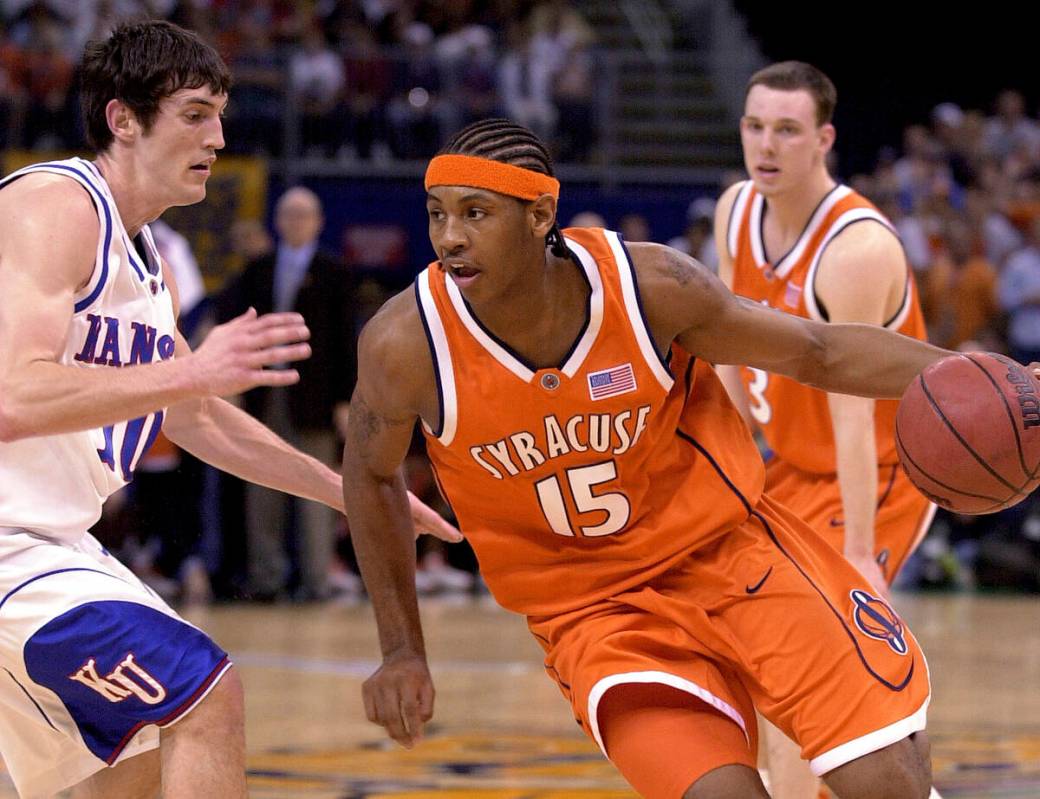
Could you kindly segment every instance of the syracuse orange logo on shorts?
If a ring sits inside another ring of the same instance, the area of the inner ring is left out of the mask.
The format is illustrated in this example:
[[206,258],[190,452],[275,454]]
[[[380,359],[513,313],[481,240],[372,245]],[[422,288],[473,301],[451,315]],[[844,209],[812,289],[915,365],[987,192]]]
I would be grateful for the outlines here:
[[856,589],[849,593],[855,607],[853,615],[857,628],[870,638],[886,642],[893,651],[900,655],[906,655],[909,650],[904,633],[905,628],[901,620],[886,602],[862,590]]

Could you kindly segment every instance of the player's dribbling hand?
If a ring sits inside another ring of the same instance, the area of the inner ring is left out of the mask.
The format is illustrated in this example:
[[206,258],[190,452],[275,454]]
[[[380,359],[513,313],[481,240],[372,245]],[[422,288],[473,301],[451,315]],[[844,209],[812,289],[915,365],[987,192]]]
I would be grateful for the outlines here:
[[390,738],[409,749],[422,739],[425,723],[432,718],[434,699],[434,688],[424,657],[413,656],[385,659],[382,665],[363,685],[362,690],[366,715],[368,720],[385,728]]
[[451,543],[457,543],[463,541],[463,536],[461,532],[445,520],[435,511],[426,505],[417,497],[409,491],[408,496],[413,523],[417,536],[423,534],[429,534],[444,541]]
[[292,369],[265,369],[265,367],[307,359],[311,353],[310,345],[306,343],[311,335],[302,316],[296,313],[274,313],[258,316],[255,308],[249,308],[246,312],[226,323],[213,328],[202,344],[191,356],[195,374],[206,392],[216,396],[224,396],[237,394],[258,386],[287,386],[299,381],[299,373]]
[[846,552],[845,557],[869,582],[874,591],[887,603],[891,604],[891,597],[887,582],[880,567],[871,553],[865,553],[861,555]]

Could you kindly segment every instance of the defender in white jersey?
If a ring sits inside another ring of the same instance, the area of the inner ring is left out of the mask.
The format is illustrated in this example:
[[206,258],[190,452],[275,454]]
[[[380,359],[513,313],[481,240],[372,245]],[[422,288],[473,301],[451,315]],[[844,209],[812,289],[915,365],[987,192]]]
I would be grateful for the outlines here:
[[[343,509],[340,477],[220,398],[260,385],[281,386],[297,381],[296,371],[263,368],[308,357],[307,328],[299,314],[245,315],[214,329],[194,354],[176,330],[177,298],[173,277],[156,250],[146,224],[168,208],[203,200],[208,173],[223,142],[220,117],[231,78],[216,52],[193,34],[163,21],[117,27],[108,39],[88,46],[83,65],[82,94],[88,138],[99,157],[36,164],[0,182],[0,525],[0,751],[22,797],[46,797],[72,787],[74,797],[155,797],[161,788],[164,797],[245,797],[242,686],[224,650],[174,612],[104,550],[86,530],[99,518],[104,499],[131,478],[135,464],[160,429],[176,444],[212,464],[262,484]],[[419,524],[449,538],[454,532],[426,508],[412,506]]]

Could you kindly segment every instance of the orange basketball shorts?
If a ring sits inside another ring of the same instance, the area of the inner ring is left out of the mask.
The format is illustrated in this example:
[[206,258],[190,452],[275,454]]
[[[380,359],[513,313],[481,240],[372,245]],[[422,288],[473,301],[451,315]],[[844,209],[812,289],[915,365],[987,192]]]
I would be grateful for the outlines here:
[[[739,736],[713,736],[710,724],[699,737],[688,725],[681,736],[661,736],[655,747],[655,785],[637,785],[643,796],[677,799],[700,774],[691,774],[684,752],[711,752],[700,773],[731,763],[754,764],[757,747],[755,708],[796,742],[817,775],[896,742],[925,727],[930,691],[926,660],[905,623],[836,550],[783,507],[764,495],[746,522],[693,553],[670,570],[633,589],[564,615],[528,618],[529,627],[546,652],[546,668],[572,706],[576,720],[610,758],[611,731],[602,729],[599,708],[608,692],[650,684],[666,686],[683,693],[698,713],[706,706],[740,730]],[[632,764],[615,763],[626,778]],[[638,727],[620,724],[621,734]]]
[[[924,538],[935,512],[935,506],[916,489],[898,464],[878,466],[878,495],[875,522],[875,556],[887,581],[891,583],[909,556]],[[816,474],[803,471],[775,457],[767,464],[765,490],[769,496],[785,506],[827,540],[839,552],[843,552],[845,531],[842,499],[837,474]]]

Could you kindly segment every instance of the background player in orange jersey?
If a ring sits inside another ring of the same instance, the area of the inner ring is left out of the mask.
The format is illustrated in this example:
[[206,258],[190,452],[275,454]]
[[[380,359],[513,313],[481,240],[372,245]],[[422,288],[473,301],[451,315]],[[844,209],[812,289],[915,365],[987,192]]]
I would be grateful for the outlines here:
[[[814,66],[799,62],[782,62],[758,71],[749,81],[741,132],[746,169],[751,179],[729,188],[717,204],[715,228],[721,278],[737,294],[801,317],[826,322],[857,322],[881,326],[924,340],[925,330],[916,287],[901,245],[891,225],[868,200],[832,179],[825,162],[836,136],[831,119],[837,96],[832,82]],[[728,386],[763,433],[773,453],[766,466],[766,491],[820,533],[882,592],[926,532],[935,508],[912,486],[898,463],[894,440],[896,402],[825,392],[754,367],[724,367],[721,371]],[[769,726],[764,734],[774,799],[813,799],[819,783],[799,757],[799,748]]]
[[659,244],[625,245],[615,232],[557,228],[558,187],[545,146],[529,131],[505,120],[484,120],[459,132],[427,169],[426,181],[430,236],[437,258],[409,290],[390,300],[364,330],[344,460],[344,495],[358,558],[377,618],[384,664],[363,686],[366,714],[405,747],[420,739],[434,705],[414,587],[414,544],[400,469],[416,421],[421,419],[438,481],[476,551],[489,588],[504,607],[523,614],[546,655],[546,665],[581,725],[641,795],[658,799],[768,796],[757,771],[755,708],[802,745],[815,770],[842,799],[907,799],[928,796],[931,771],[924,723],[929,693],[926,663],[911,633],[868,581],[812,530],[761,491],[765,473],[757,449],[709,363],[746,363],[835,391],[896,398],[920,370],[946,353],[920,341],[869,325],[819,324],[739,299],[695,260]]

